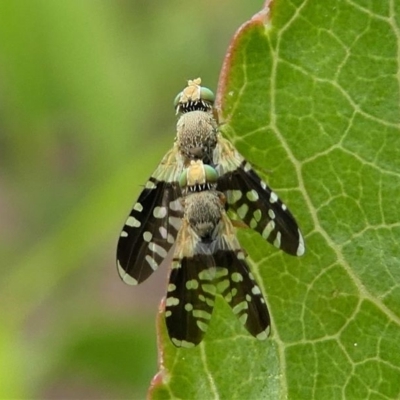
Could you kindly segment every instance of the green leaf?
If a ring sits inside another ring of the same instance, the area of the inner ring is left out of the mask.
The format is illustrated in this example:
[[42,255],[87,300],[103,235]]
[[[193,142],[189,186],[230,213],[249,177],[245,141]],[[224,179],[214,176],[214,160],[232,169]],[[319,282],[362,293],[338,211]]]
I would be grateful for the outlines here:
[[159,372],[154,379],[149,394],[152,399],[180,398],[201,399],[336,399],[345,398],[392,399],[400,397],[400,357],[398,349],[400,338],[400,249],[398,245],[400,232],[398,199],[400,195],[399,68],[399,6],[397,2],[344,1],[314,2],[278,0],[271,5],[268,0],[264,9],[238,30],[228,51],[221,74],[218,93],[219,105],[223,122],[222,131],[254,166],[272,171],[266,179],[289,206],[301,226],[306,239],[306,255],[299,260],[277,251],[252,232],[240,231],[239,237],[267,300],[272,318],[272,333],[268,341],[259,342],[248,335],[225,303],[219,298],[205,340],[195,349],[175,349],[168,340],[162,313],[159,317]]

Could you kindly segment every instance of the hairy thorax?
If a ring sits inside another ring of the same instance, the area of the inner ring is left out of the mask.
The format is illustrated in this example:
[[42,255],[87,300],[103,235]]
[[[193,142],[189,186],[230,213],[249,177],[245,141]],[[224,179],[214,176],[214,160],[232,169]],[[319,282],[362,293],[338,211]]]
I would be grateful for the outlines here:
[[177,135],[176,139],[180,152],[189,159],[200,159],[207,164],[212,163],[212,154],[217,142],[218,126],[212,113],[201,111],[194,111],[182,114],[177,123]]
[[223,211],[223,205],[221,201],[220,193],[216,191],[202,191],[204,192],[199,192],[188,195],[185,199],[185,216],[193,230],[203,239],[207,240],[207,239],[211,240],[216,236],[218,225],[221,219]]

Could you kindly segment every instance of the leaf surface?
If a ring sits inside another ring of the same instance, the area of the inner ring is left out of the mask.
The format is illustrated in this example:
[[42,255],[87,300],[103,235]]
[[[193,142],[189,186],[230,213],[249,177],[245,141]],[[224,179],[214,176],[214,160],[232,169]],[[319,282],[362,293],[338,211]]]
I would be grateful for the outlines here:
[[246,333],[222,298],[217,302],[209,329],[203,342],[195,349],[176,349],[169,343],[161,311],[158,320],[160,369],[152,383],[148,397],[155,399],[176,398],[189,399],[394,399],[400,397],[400,357],[398,347],[400,340],[400,215],[398,200],[400,196],[399,23],[399,5],[395,2],[344,1],[316,2],[276,0],[265,4],[265,8],[238,30],[227,53],[221,73],[218,91],[218,104],[223,122],[222,131],[277,192],[294,214],[306,237],[306,256],[294,258],[276,250],[253,232],[240,230],[239,237],[267,300],[272,319],[272,333],[268,341],[259,342]]

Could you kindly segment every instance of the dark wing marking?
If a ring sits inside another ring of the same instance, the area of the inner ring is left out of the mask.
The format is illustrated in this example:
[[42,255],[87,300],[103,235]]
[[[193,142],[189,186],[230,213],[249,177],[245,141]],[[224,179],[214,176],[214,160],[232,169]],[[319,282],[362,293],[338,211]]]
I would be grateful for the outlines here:
[[226,139],[219,138],[217,161],[217,170],[220,176],[217,189],[225,194],[229,206],[248,226],[261,234],[263,238],[275,246],[292,255],[301,256],[305,252],[304,240],[296,222],[294,218],[288,209],[266,183],[262,181],[249,164],[234,148]]
[[151,275],[165,258],[174,242],[180,226],[183,211],[180,199],[181,191],[178,182],[180,174],[183,169],[183,162],[175,147],[167,153],[154,173],[145,186],[130,214],[120,235],[117,248],[117,264],[119,273],[124,282],[134,285],[141,283]]
[[168,333],[174,345],[178,347],[194,347],[200,343],[209,325],[214,305],[215,294],[219,292],[225,298],[240,321],[251,334],[260,340],[266,339],[269,331],[270,319],[267,307],[260,289],[254,279],[245,260],[245,256],[235,236],[234,229],[226,214],[223,214],[219,233],[213,241],[208,240],[202,241],[189,227],[187,221],[183,222],[182,228],[178,235],[173,265],[171,270],[166,303],[166,322]]
[[234,228],[225,213],[222,217],[222,232],[219,239],[214,250],[214,262],[217,267],[216,278],[216,282],[217,292],[221,294],[231,307],[234,313],[250,334],[260,340],[267,339],[269,332],[270,318],[267,306],[261,291],[254,278],[245,259],[245,256],[234,233]]
[[194,347],[200,343],[207,329],[212,314],[216,289],[213,283],[213,277],[215,269],[212,255],[208,254],[198,254],[196,248],[198,247],[200,239],[189,226],[185,220],[178,235],[174,257],[174,261],[171,268],[166,303],[166,322],[168,333],[173,344],[178,347]]

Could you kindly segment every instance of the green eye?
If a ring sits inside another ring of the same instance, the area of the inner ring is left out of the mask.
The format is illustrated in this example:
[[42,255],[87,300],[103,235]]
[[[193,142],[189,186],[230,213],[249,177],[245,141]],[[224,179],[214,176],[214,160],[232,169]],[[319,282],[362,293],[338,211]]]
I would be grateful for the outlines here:
[[175,109],[178,105],[183,92],[180,92],[175,98],[174,103],[174,107]]
[[179,184],[181,188],[185,188],[187,185],[187,170],[184,170],[181,174],[179,178]]
[[209,89],[205,87],[201,87],[200,92],[200,97],[201,99],[211,103],[214,103],[215,99],[215,96],[213,92]]
[[218,174],[216,170],[212,167],[209,165],[204,165],[204,169],[206,181],[208,183],[216,183],[218,178]]

